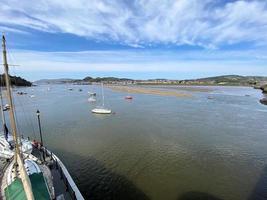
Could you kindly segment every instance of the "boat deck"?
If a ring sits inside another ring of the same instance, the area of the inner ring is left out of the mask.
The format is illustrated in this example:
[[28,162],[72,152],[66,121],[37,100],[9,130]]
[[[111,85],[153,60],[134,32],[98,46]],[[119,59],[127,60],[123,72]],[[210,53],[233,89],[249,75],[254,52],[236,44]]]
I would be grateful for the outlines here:
[[[82,200],[84,199],[79,192],[76,189],[76,193],[75,194],[75,190],[77,186],[71,182],[69,178],[69,174],[64,170],[67,170],[62,168],[64,168],[56,156],[50,152],[43,151],[36,148],[33,148],[33,150],[32,155],[38,159],[37,163],[41,164],[45,163],[46,167],[44,165],[40,165],[44,174],[46,173],[46,170],[50,169],[49,173],[51,172],[53,178],[52,179],[53,183],[46,183],[51,186],[50,187],[54,186],[54,192],[56,199],[71,200],[81,199]],[[5,159],[0,159],[0,184],[3,180],[4,183],[8,181],[2,179],[5,177],[3,172],[4,172],[13,160],[8,161]],[[0,199],[4,198],[3,197],[4,192],[0,190]],[[1,190],[3,189],[2,187]]]
[[[58,197],[64,197],[65,200],[71,200],[76,199],[76,198],[73,193],[73,192],[69,186],[60,167],[56,161],[49,155],[48,155],[42,151],[36,148],[33,148],[33,150],[32,154],[36,157],[41,161],[46,163],[49,167],[51,171],[53,179],[53,184],[55,192],[55,196]],[[44,158],[45,156],[45,160],[44,162]]]
[[[2,181],[6,182],[6,180],[4,180],[3,181],[4,173],[4,172],[6,168],[7,168],[9,163],[8,163],[6,159],[2,158],[0,158],[0,185],[3,185],[1,184],[2,182]],[[0,186],[0,199],[2,199],[2,190]]]

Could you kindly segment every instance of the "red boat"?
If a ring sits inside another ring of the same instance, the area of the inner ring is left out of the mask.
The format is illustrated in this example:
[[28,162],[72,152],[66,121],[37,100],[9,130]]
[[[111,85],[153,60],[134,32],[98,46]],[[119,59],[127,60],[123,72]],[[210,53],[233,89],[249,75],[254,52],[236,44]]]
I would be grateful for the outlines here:
[[130,100],[134,99],[133,98],[132,96],[125,96],[125,99]]

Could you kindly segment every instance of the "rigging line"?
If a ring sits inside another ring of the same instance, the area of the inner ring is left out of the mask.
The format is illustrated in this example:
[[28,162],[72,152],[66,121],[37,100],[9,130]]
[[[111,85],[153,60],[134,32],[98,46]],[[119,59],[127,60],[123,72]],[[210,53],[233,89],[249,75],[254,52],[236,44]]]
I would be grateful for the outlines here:
[[[10,77],[11,82],[11,94],[13,99],[15,100],[14,95],[13,89],[14,87],[16,91],[16,79],[14,79],[15,85],[14,83],[12,88],[12,81]],[[9,48],[6,47],[6,52],[8,59],[8,60],[12,62],[13,61],[13,57],[12,59],[11,56]],[[16,106],[14,102],[14,111],[16,123],[18,124],[17,118],[16,115],[16,108],[15,108]],[[11,76],[12,72],[13,72],[13,68],[9,68],[9,76]],[[20,133],[20,128],[18,125],[17,127],[19,130],[19,135]]]
[[[26,115],[24,104],[21,100],[20,98],[13,98],[16,99],[20,106],[21,106],[23,115],[24,115],[25,123],[30,127],[31,127],[33,135],[34,135],[34,138],[36,138],[36,132],[33,125],[32,120],[30,117],[31,116]],[[21,127],[17,117],[16,108],[15,110],[15,115],[16,121],[19,126],[18,126],[20,137],[22,134]],[[8,50],[8,56],[11,61],[15,60],[9,49]],[[15,65],[13,69],[12,67],[11,70],[15,76],[17,76],[16,71]],[[13,87],[17,88],[16,86],[17,84],[17,80],[15,79],[14,78],[15,86]],[[14,96],[13,93],[12,96]]]
[[[20,98],[18,98],[18,102],[19,102],[23,111],[23,114],[25,118],[26,122],[29,126],[30,127],[31,127],[32,132],[34,136],[35,139],[36,137],[36,130],[33,122],[33,118],[31,117],[29,116],[31,115],[26,115],[26,113],[29,113],[25,111],[25,107],[23,102],[30,102],[26,100],[28,99],[26,98],[27,96],[24,97],[25,100],[23,101],[22,102]],[[16,68],[14,68],[14,72],[17,77],[16,72]],[[10,55],[13,57],[13,56],[11,53]],[[33,102],[30,103],[33,104]],[[35,107],[37,107],[36,104]]]
[[[22,109],[22,114],[23,112],[24,118],[25,119],[27,126],[28,124],[30,128],[31,127],[32,132],[34,136],[35,139],[36,137],[36,133],[33,123],[32,118],[28,115],[26,115],[25,107],[23,102],[28,102],[27,101],[26,97],[25,99],[24,97],[24,101],[23,101],[19,98],[17,98],[17,102],[18,102]],[[17,76],[16,72],[16,68],[15,66],[12,70],[12,72],[13,72],[15,76]],[[13,57],[13,56],[9,50],[9,56],[12,57]],[[15,86],[17,82],[15,78]],[[13,58],[10,60],[14,60]]]
[[4,127],[6,123],[5,115],[3,110],[4,108],[3,109],[4,104],[3,101],[3,97],[2,82],[2,76],[0,73],[0,92],[1,98],[0,96],[1,100],[1,106],[0,104],[1,108],[1,112],[2,120],[3,132],[4,130],[5,132]]
[[2,120],[1,119],[3,132],[6,135],[4,136],[8,138],[8,134],[9,130],[7,128],[6,118],[4,110],[4,97],[2,85],[3,85],[3,78],[1,74],[0,75],[0,93],[1,111],[0,110],[1,114]]

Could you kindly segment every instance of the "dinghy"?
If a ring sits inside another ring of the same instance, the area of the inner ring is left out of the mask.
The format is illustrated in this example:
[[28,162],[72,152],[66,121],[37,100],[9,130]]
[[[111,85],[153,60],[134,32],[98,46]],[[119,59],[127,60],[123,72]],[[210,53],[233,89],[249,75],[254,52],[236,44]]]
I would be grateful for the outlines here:
[[133,97],[128,95],[124,97],[126,98],[124,99],[128,100],[132,100],[133,98]]

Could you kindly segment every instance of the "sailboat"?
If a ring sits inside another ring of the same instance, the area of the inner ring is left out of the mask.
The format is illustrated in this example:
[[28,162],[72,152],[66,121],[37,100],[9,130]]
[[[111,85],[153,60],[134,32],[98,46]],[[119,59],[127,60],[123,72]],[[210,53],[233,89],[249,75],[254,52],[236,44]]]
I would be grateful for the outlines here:
[[75,199],[84,199],[67,170],[66,168],[57,156],[43,146],[43,143],[33,150],[32,154],[28,155],[23,154],[19,140],[14,112],[14,106],[12,97],[10,79],[8,71],[8,67],[6,53],[5,37],[3,35],[2,39],[5,80],[7,91],[7,97],[10,107],[9,116],[12,132],[11,130],[14,142],[14,154],[12,158],[5,163],[5,167],[3,169],[3,174],[0,178],[1,185],[0,190],[0,199],[7,200],[34,200]]
[[104,96],[103,83],[101,83],[102,95],[102,106],[98,108],[93,109],[92,112],[92,113],[101,114],[110,114],[113,112],[109,109],[106,109],[104,103]]

